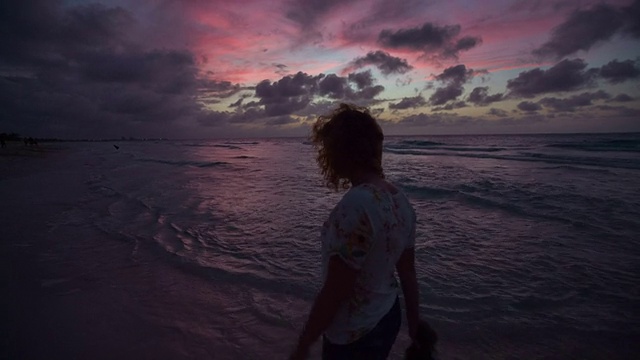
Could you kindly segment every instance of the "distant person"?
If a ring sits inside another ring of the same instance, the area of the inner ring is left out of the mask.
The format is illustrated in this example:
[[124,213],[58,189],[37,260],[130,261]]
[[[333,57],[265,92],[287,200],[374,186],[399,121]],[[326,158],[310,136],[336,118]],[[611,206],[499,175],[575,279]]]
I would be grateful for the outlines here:
[[24,138],[23,141],[26,147],[29,143],[29,142],[28,138]]
[[4,137],[0,138],[0,146],[1,148],[5,148],[6,147],[6,143],[4,138],[2,138]]
[[318,152],[316,159],[328,187],[335,190],[348,189],[330,214],[321,231],[323,285],[314,302],[308,319],[290,359],[305,359],[312,344],[322,335],[322,359],[386,359],[401,327],[401,311],[398,295],[398,284],[395,274],[397,270],[404,295],[410,337],[415,341],[419,322],[419,293],[414,264],[414,249],[416,222],[414,209],[404,194],[392,184],[385,180],[382,167],[383,131],[367,110],[351,105],[342,104],[332,114],[320,117],[313,127],[312,142]]

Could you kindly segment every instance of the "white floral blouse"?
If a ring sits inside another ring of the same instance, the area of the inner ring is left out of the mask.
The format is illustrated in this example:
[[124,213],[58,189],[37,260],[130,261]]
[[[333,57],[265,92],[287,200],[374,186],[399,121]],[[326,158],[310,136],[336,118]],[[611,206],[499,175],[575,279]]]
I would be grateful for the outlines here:
[[393,193],[370,184],[361,184],[350,189],[343,197],[330,214],[321,231],[323,276],[326,277],[328,263],[330,256],[337,255],[349,266],[359,271],[354,295],[342,306],[325,334],[329,341],[336,344],[347,344],[355,341],[374,328],[381,319],[393,306],[398,294],[398,282],[395,275],[395,266],[404,249],[414,247],[416,215],[413,208],[404,194],[400,191]]

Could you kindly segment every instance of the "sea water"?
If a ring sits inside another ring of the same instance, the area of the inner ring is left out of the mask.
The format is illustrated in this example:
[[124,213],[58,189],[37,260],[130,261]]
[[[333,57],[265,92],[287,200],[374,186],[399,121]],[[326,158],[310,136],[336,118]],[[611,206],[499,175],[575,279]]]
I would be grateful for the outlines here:
[[[639,351],[640,318],[640,134],[561,135],[527,135],[387,137],[384,144],[383,166],[386,178],[404,191],[417,211],[416,264],[420,289],[422,316],[430,320],[440,335],[441,358],[632,358]],[[160,252],[165,265],[207,280],[211,285],[237,289],[237,304],[208,310],[213,318],[235,317],[273,334],[274,339],[254,338],[250,329],[241,335],[228,332],[208,340],[234,343],[236,335],[244,339],[246,358],[267,358],[270,353],[285,354],[296,338],[277,339],[279,335],[292,337],[300,329],[319,286],[320,259],[319,228],[342,194],[326,188],[315,163],[313,147],[303,138],[270,139],[118,142],[119,150],[107,142],[71,144],[69,150],[88,171],[89,195],[71,211],[57,216],[50,226],[78,223],[89,224],[112,240],[132,243],[132,259],[144,251]],[[400,358],[402,349],[394,349],[394,358]]]

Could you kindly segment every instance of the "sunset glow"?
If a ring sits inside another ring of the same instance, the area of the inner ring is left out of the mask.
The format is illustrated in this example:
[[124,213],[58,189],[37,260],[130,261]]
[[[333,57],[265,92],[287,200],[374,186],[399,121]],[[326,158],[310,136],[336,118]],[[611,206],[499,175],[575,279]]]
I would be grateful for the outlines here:
[[228,2],[224,1],[56,1],[32,0],[0,4],[3,27],[0,61],[0,106],[3,110],[2,131],[63,138],[125,136],[154,137],[305,136],[313,119],[343,101],[371,107],[390,133],[402,134],[621,131],[640,131],[640,1],[503,1],[499,2],[451,1],[320,1],[298,0]]

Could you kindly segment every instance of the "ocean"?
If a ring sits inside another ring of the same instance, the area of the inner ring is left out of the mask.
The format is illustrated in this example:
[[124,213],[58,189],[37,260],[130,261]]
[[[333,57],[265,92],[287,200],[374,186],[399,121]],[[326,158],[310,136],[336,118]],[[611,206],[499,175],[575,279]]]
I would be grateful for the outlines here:
[[[77,302],[84,305],[69,311],[77,317],[88,316],[87,325],[76,318],[68,328],[69,339],[76,332],[83,334],[77,342],[54,346],[61,353],[87,358],[109,358],[109,345],[119,354],[149,354],[148,358],[285,359],[308,313],[310,305],[320,285],[319,228],[342,195],[326,188],[315,163],[313,147],[303,138],[95,142],[56,144],[59,150],[38,161],[39,172],[10,170],[0,177],[1,196],[32,204],[43,221],[38,226],[14,216],[11,245],[23,252],[38,248],[37,264],[43,270],[39,291],[47,302]],[[554,135],[506,135],[387,137],[384,144],[383,165],[386,177],[406,193],[417,212],[416,262],[421,298],[421,313],[439,333],[440,359],[633,359],[640,355],[640,134],[562,134]],[[405,319],[391,358],[400,359],[407,342]],[[148,336],[126,335],[125,321],[148,331]],[[32,198],[21,199],[18,190],[33,187]],[[25,336],[45,336],[46,331],[22,330]],[[35,246],[36,238],[48,245]]]

